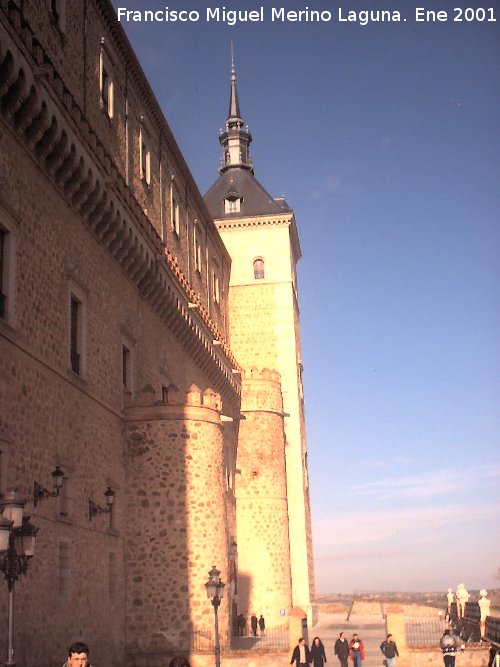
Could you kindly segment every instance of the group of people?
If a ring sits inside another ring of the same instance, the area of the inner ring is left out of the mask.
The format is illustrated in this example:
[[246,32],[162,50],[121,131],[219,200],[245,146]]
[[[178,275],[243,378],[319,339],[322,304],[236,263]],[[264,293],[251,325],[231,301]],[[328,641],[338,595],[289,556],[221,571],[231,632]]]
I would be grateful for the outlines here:
[[[314,667],[323,667],[327,661],[325,648],[320,638],[316,636],[313,640],[310,650],[308,647],[304,638],[299,638],[298,643],[293,652],[290,664],[296,664],[296,667],[309,667],[310,664]],[[340,667],[348,667],[348,660],[351,659],[354,667],[362,667],[362,662],[365,657],[365,651],[363,642],[356,632],[349,641],[344,637],[344,633],[340,632],[339,637],[336,641],[334,647],[334,653],[337,657],[340,663]],[[384,662],[385,667],[396,667],[396,656],[399,655],[396,643],[393,638],[392,634],[388,634],[386,638],[380,645],[380,650],[385,657]]]
[[[257,632],[259,631],[260,636],[263,637],[265,636],[265,620],[262,613],[258,619],[254,612],[251,616],[250,621],[251,633],[253,637],[257,637]],[[244,614],[240,614],[237,619],[237,627],[239,636],[245,636],[246,632],[246,618]]]

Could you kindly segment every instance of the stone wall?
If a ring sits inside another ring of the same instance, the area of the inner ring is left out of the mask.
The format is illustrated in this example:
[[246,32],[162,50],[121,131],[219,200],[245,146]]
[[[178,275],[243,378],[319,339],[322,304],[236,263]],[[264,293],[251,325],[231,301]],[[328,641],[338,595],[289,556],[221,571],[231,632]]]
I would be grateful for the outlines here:
[[263,614],[268,628],[286,624],[291,605],[290,551],[289,544],[283,413],[280,379],[278,373],[265,370],[259,373],[256,369],[246,373],[242,383],[242,413],[245,417],[240,426],[240,437],[238,446],[236,499],[237,505],[238,579],[238,611],[246,616],[248,629],[250,616]]
[[[127,480],[130,492],[127,499],[128,516],[140,519],[130,523],[127,533],[127,652],[133,666],[163,664],[167,657],[186,650],[194,632],[211,632],[213,627],[213,609],[204,587],[208,572],[214,564],[221,572],[222,581],[228,583],[228,537],[235,527],[227,525],[225,512],[221,500],[225,496],[224,445],[224,429],[220,420],[220,406],[207,393],[202,406],[200,391],[193,387],[190,405],[156,405],[131,408],[127,414],[127,430],[129,459]],[[231,600],[226,597],[219,611],[221,635],[228,636]]]
[[[228,270],[230,261],[189,172],[126,41],[112,16],[113,8],[107,1],[67,2],[65,32],[59,32],[49,14],[51,3],[0,2],[0,226],[9,243],[7,310],[0,323],[0,492],[16,487],[27,500],[26,509],[39,530],[35,556],[16,586],[15,658],[18,664],[60,665],[72,640],[89,641],[93,663],[111,667],[125,662],[125,636],[137,653],[173,645],[189,650],[188,625],[210,624],[214,616],[203,586],[212,565],[219,565],[227,582],[229,534],[234,535],[234,493],[225,480],[234,479],[240,379],[232,371],[237,364],[225,342],[225,287],[217,305],[207,287],[211,269],[205,262],[198,276],[186,277],[192,261],[191,228],[185,228],[170,249],[162,242],[160,201],[159,162],[150,189],[137,177],[137,137],[131,129],[127,140],[119,93],[126,64],[135,101],[142,100],[132,116],[146,115],[163,143],[169,173],[182,183],[184,202],[203,230],[204,254]],[[130,450],[126,432],[126,407],[144,404],[144,387],[154,403],[180,394],[182,404],[196,385],[209,403],[197,406],[205,414],[215,414],[217,423],[191,413],[170,420],[165,415],[151,422],[152,461]],[[97,64],[103,37],[114,44],[117,70],[116,115],[107,119],[99,105]],[[80,369],[75,373],[70,360],[70,296],[77,296],[83,311],[79,323]],[[51,488],[50,473],[58,464],[65,474],[62,498],[45,499],[33,508],[33,481]],[[113,515],[101,513],[89,520],[89,499],[104,507],[107,485],[116,492]],[[132,623],[143,629],[146,614],[158,614],[153,634],[126,629],[128,604]],[[181,628],[175,637],[164,630],[170,623],[164,612],[174,599]],[[126,595],[125,581],[129,549],[134,558],[130,580],[132,597]],[[236,425],[228,435],[218,416],[220,408]],[[127,382],[124,386],[123,344],[130,350]],[[0,627],[6,627],[6,597],[0,597]],[[137,580],[143,568],[154,590]],[[227,631],[229,612],[221,607],[221,624]],[[147,541],[138,545],[136,535],[145,533]],[[169,577],[170,565],[180,578]],[[218,409],[209,401],[217,394]]]

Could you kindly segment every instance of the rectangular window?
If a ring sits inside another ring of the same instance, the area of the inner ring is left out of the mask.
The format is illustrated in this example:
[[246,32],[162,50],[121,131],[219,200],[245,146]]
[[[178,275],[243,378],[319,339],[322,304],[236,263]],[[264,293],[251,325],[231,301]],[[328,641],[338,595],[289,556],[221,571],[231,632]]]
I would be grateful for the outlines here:
[[162,385],[161,391],[162,399],[162,403],[168,403],[168,387],[164,385]]
[[200,234],[200,232],[197,224],[195,223],[193,230],[193,242],[194,262],[194,266],[195,270],[201,273],[202,268]]
[[130,389],[130,374],[131,370],[130,365],[131,360],[130,355],[130,350],[124,345],[122,345],[122,382],[124,389]]
[[[101,109],[107,114],[108,118],[113,118],[113,64],[103,44],[101,48],[100,71],[100,79],[99,83],[101,96]],[[101,45],[104,42],[101,39]]]
[[58,498],[59,502],[58,513],[61,517],[69,518],[72,512],[73,501],[73,497],[72,480],[65,475],[63,481],[63,485],[60,491],[60,494]]
[[16,236],[17,226],[15,222],[4,210],[0,208],[0,319],[14,326],[15,304],[16,245]]
[[180,209],[178,201],[175,197],[172,197],[171,216],[171,223],[173,231],[174,231],[178,237],[180,234]]
[[86,361],[86,308],[87,294],[83,287],[72,277],[69,277],[68,300],[69,350],[69,368],[76,374],[85,379]]
[[6,299],[5,288],[4,283],[6,282],[4,278],[4,273],[6,266],[6,260],[5,256],[6,248],[6,238],[7,234],[4,230],[0,229],[0,318],[4,319],[6,310]]
[[220,303],[220,296],[219,279],[218,274],[214,270],[212,277],[212,284],[213,300],[216,304]]
[[80,360],[81,360],[79,341],[81,338],[80,332],[81,322],[81,303],[72,295],[70,299],[70,358],[71,368],[75,373],[80,374],[81,368]]
[[149,142],[145,130],[141,126],[139,140],[140,164],[140,178],[149,186],[151,182],[151,154],[149,146]]

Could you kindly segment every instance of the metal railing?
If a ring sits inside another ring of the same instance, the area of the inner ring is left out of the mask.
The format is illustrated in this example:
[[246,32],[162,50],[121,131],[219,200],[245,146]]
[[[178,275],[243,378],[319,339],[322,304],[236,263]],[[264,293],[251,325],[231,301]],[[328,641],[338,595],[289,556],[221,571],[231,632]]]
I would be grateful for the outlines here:
[[485,639],[496,647],[500,649],[500,617],[487,616],[485,624]]
[[[282,626],[275,628],[266,628],[264,635],[252,636],[220,636],[220,641],[221,653],[235,652],[257,652],[261,653],[281,651],[288,651],[290,643],[289,636],[289,632],[287,626]],[[191,651],[195,653],[213,653],[215,648],[214,636],[212,630],[204,630],[194,629],[191,634]]]

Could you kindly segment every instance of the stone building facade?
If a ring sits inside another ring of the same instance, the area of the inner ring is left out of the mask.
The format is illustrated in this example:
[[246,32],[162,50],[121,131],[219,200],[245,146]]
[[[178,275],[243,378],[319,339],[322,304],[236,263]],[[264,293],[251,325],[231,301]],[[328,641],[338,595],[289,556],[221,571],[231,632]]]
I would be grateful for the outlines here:
[[[238,612],[267,614],[268,625],[284,625],[292,606],[309,604],[312,581],[305,458],[300,456],[300,471],[290,478],[294,464],[285,448],[306,452],[299,379],[290,385],[293,372],[256,333],[252,347],[262,352],[254,357],[244,351],[251,333],[230,282],[247,259],[232,255],[221,228],[202,197],[108,0],[0,1],[0,493],[16,487],[27,500],[25,510],[39,529],[35,556],[15,587],[15,647],[17,664],[57,665],[71,640],[89,640],[95,665],[161,665],[174,653],[189,653],[199,637],[208,637],[213,627],[213,611],[203,586],[209,569],[216,564],[226,585],[227,597],[218,611],[223,638],[230,635]],[[65,475],[61,496],[33,503],[33,482],[50,488],[50,473],[58,465]],[[286,307],[286,316],[276,314],[277,330],[292,327],[295,352],[300,341],[297,309]],[[295,243],[293,270],[299,255],[293,214],[289,210],[278,225]],[[89,501],[104,506],[108,486],[116,493],[112,513],[90,516]],[[297,526],[308,552],[295,557],[292,545]],[[289,487],[301,476],[299,501],[291,500]],[[273,300],[280,298],[274,284],[258,285]],[[266,579],[254,571],[256,560],[267,563]],[[0,623],[6,628],[6,597],[1,596]]]

